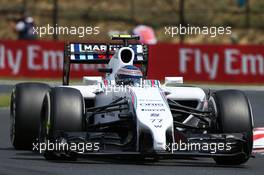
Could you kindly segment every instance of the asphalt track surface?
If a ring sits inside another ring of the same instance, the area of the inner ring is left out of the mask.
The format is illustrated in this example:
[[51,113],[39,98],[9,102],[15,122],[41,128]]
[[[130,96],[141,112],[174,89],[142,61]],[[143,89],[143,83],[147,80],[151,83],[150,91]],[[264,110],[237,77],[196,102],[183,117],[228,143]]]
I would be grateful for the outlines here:
[[[9,112],[8,107],[4,109],[0,109],[0,175],[23,174],[29,175],[38,174],[47,174],[51,175],[56,174],[60,175],[65,174],[71,174],[76,175],[80,174],[93,175],[98,175],[102,174],[109,175],[113,174],[116,175],[138,175],[142,174],[147,175],[155,175],[178,174],[218,175],[219,174],[233,175],[240,174],[238,175],[248,174],[252,175],[263,174],[264,170],[263,161],[264,163],[264,156],[256,155],[256,157],[249,160],[245,165],[235,166],[220,166],[215,164],[214,161],[208,158],[204,159],[192,159],[186,160],[182,159],[170,160],[155,162],[144,161],[140,162],[136,162],[132,160],[102,159],[81,159],[75,162],[68,162],[62,161],[58,162],[46,161],[41,155],[28,151],[17,151],[12,148],[9,138]],[[264,92],[258,91],[246,91],[247,94],[252,104],[255,126],[258,127],[264,126],[264,117],[262,113],[264,104]]]

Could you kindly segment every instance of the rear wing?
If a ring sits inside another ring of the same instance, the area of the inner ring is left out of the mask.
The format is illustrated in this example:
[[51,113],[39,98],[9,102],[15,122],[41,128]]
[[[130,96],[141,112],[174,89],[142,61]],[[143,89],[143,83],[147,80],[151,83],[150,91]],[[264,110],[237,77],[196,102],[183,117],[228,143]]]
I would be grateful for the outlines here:
[[[132,48],[135,53],[134,62],[135,65],[139,65],[145,77],[146,75],[147,77],[148,59],[148,49],[147,45],[139,44],[128,44],[127,40],[129,39],[123,37],[121,38],[117,36],[113,36],[112,39],[115,40],[122,40],[125,42],[122,44],[114,44],[92,43],[70,43],[65,45],[64,59],[63,72],[63,85],[68,85],[69,83],[70,71],[70,65],[75,63],[80,64],[108,64],[108,63],[114,54],[116,50],[122,47],[126,46]],[[134,39],[136,38],[131,38]]]

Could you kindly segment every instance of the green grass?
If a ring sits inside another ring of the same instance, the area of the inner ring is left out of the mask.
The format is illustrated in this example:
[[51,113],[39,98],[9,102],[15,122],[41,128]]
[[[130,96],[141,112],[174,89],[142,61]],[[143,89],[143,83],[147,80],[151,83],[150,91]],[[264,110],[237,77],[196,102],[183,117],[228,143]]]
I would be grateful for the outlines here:
[[10,103],[10,94],[0,94],[0,108],[3,107],[8,107]]

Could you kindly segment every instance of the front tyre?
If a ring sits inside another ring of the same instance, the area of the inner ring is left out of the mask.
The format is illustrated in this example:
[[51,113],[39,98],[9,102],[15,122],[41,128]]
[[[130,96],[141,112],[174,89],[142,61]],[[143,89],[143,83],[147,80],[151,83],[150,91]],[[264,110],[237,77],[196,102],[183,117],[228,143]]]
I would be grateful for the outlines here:
[[250,103],[248,99],[242,91],[234,90],[223,90],[215,92],[211,98],[211,104],[214,104],[217,122],[216,123],[216,129],[217,133],[243,133],[243,138],[246,142],[242,146],[243,154],[237,156],[217,157],[214,158],[217,164],[226,165],[238,165],[247,162],[251,155],[253,143],[253,118]]
[[[57,136],[59,132],[80,132],[84,131],[84,122],[85,124],[84,116],[85,112],[84,111],[84,101],[81,93],[76,89],[64,87],[54,87],[50,92],[46,94],[43,105],[43,111],[41,119],[40,136],[40,140],[44,142],[48,142],[47,141],[55,143],[58,139]],[[72,157],[61,157],[56,155],[56,150],[52,151],[45,151],[44,156],[47,160],[66,159],[72,160]]]

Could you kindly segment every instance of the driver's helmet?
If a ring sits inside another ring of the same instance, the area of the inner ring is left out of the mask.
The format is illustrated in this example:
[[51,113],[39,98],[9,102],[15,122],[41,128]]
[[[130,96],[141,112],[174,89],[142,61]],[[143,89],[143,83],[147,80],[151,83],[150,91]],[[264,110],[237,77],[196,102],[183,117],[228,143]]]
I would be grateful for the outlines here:
[[115,76],[115,81],[117,85],[130,85],[134,86],[136,85],[140,85],[140,80],[141,80],[143,76],[142,73],[138,67],[130,65],[126,65],[118,70]]

